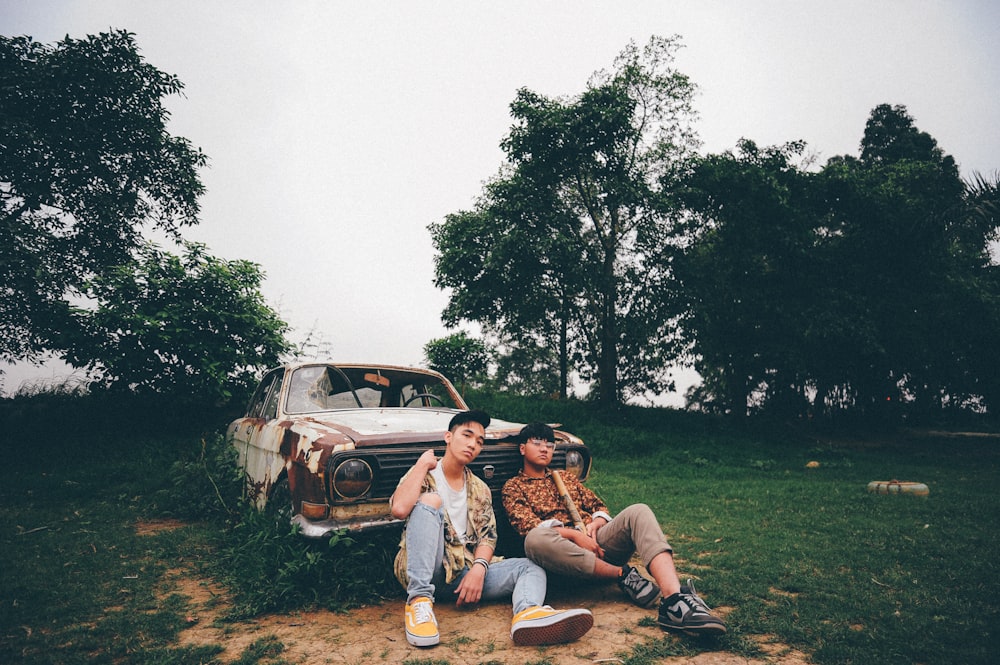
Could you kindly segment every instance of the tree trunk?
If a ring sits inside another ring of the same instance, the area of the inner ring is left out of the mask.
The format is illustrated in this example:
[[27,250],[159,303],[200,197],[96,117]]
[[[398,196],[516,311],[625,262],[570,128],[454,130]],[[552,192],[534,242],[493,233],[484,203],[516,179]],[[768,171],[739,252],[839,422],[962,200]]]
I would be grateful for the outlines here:
[[617,305],[617,289],[614,271],[615,261],[615,252],[607,251],[603,267],[603,278],[604,290],[601,317],[602,317],[601,328],[599,370],[599,402],[606,406],[616,406],[619,401],[619,389],[617,372],[618,368],[617,327],[616,309]]
[[560,323],[559,356],[560,400],[568,399],[568,325],[567,319],[568,315],[564,299],[564,305]]

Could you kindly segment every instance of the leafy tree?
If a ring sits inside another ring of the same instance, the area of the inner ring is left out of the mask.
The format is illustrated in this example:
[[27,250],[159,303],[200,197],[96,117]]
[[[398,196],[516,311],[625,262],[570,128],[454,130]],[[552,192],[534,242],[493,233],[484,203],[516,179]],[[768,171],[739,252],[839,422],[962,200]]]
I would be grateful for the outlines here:
[[451,335],[428,342],[423,349],[430,369],[440,372],[456,384],[462,386],[483,378],[488,368],[489,353],[483,341],[470,337],[466,332],[462,331]]
[[259,290],[264,276],[256,264],[243,260],[227,261],[209,255],[203,245],[186,242],[182,256],[173,255],[150,243],[140,248],[135,259],[96,278],[87,286],[98,302],[93,309],[75,308],[73,314],[78,324],[61,340],[66,360],[77,367],[86,367],[96,378],[94,385],[108,390],[171,396],[182,401],[217,403],[247,396],[256,384],[256,369],[277,364],[281,355],[290,349],[285,337],[287,326],[264,301]]
[[0,259],[0,360],[36,359],[42,351],[53,349],[53,337],[70,323],[70,300],[81,293],[87,280],[129,260],[132,252],[142,244],[142,229],[147,223],[176,238],[181,227],[197,223],[202,186],[197,173],[206,157],[185,139],[170,135],[165,128],[168,116],[162,98],[182,92],[181,82],[143,61],[131,33],[116,31],[76,40],[68,37],[51,47],[24,37],[0,37]]
[[558,359],[548,367],[549,375],[557,365],[559,389],[565,397],[568,383],[570,342],[566,304],[580,289],[573,284],[576,274],[570,242],[548,230],[557,224],[545,221],[556,205],[547,191],[527,189],[519,194],[512,191],[521,186],[516,179],[498,180],[489,184],[477,210],[448,215],[444,223],[430,227],[434,242],[440,253],[436,258],[436,284],[441,287],[455,287],[442,317],[447,325],[456,327],[464,318],[475,319],[507,349],[500,367],[502,373],[533,375],[518,359],[539,358],[531,349],[558,349]]
[[693,366],[698,370],[704,382],[691,397],[691,402],[707,410],[745,415],[751,406],[784,401],[792,412],[801,407],[810,358],[806,350],[815,331],[812,321],[818,315],[814,218],[808,206],[810,176],[799,165],[805,146],[801,141],[767,149],[743,139],[735,151],[698,159],[679,194],[691,214],[687,225],[677,228],[687,241],[684,250],[673,264],[684,302],[683,330]]
[[557,349],[547,345],[541,345],[529,338],[523,338],[516,342],[504,342],[498,339],[492,361],[496,371],[490,379],[493,390],[516,395],[566,399],[569,395],[567,387],[552,369],[560,365]]
[[985,294],[977,285],[989,260],[983,228],[970,233],[962,203],[965,189],[953,157],[945,155],[931,136],[917,130],[905,107],[881,105],[872,110],[861,144],[861,159],[846,157],[832,159],[822,170],[817,181],[826,211],[827,250],[838,281],[851,296],[840,300],[851,308],[838,318],[853,323],[855,334],[840,346],[845,363],[829,365],[830,373],[820,377],[820,386],[835,386],[849,404],[865,412],[878,412],[905,399],[920,408],[939,409],[946,395],[966,391],[956,380],[954,345],[965,337],[963,320],[982,306],[973,304]]
[[997,267],[989,255],[989,241],[997,239],[997,183],[962,183],[953,159],[941,152],[934,139],[916,129],[904,107],[881,105],[872,112],[861,145],[861,158],[846,156],[832,158],[817,174],[795,164],[803,144],[761,149],[743,140],[736,152],[697,159],[680,197],[691,211],[690,225],[679,229],[686,243],[673,268],[686,299],[683,325],[694,364],[705,380],[693,401],[717,410],[743,414],[751,407],[788,415],[803,414],[811,396],[816,413],[842,409],[873,416],[897,415],[902,403],[912,411],[939,412],[946,407],[996,405],[999,365],[994,347],[1000,336],[1000,294]]
[[563,387],[571,357],[583,378],[595,380],[600,400],[608,404],[663,386],[665,361],[673,352],[669,231],[673,215],[663,191],[697,144],[689,124],[694,84],[670,65],[679,46],[678,39],[653,37],[643,50],[630,43],[616,59],[613,70],[596,72],[581,95],[568,99],[553,99],[522,88],[510,107],[515,123],[502,145],[508,158],[499,175],[489,183],[475,209],[448,216],[442,224],[430,226],[436,249],[436,285],[452,290],[445,321],[477,320],[511,340],[559,347]]

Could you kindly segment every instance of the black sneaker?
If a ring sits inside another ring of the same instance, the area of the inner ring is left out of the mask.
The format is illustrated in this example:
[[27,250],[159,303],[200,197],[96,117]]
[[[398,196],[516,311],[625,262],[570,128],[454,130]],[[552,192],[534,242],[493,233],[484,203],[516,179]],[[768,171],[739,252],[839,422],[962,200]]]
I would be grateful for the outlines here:
[[680,632],[690,636],[713,635],[720,635],[726,633],[726,625],[722,620],[711,614],[710,609],[696,593],[692,581],[688,580],[687,587],[689,591],[674,594],[661,600],[659,608],[658,623],[664,631]]
[[623,565],[621,575],[618,580],[618,585],[633,603],[641,607],[650,607],[660,595],[660,589],[654,582],[642,576],[634,567]]

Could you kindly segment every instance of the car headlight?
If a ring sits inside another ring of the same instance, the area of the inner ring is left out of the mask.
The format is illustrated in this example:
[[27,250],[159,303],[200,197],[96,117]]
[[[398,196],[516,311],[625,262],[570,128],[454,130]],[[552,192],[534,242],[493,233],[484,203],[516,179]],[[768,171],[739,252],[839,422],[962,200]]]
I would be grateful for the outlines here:
[[584,459],[580,452],[576,450],[569,450],[566,454],[565,462],[566,466],[566,472],[570,473],[580,479],[584,469]]
[[337,495],[346,499],[354,499],[363,496],[371,488],[373,477],[373,472],[371,467],[365,460],[353,458],[344,461],[337,466],[334,472],[332,486]]

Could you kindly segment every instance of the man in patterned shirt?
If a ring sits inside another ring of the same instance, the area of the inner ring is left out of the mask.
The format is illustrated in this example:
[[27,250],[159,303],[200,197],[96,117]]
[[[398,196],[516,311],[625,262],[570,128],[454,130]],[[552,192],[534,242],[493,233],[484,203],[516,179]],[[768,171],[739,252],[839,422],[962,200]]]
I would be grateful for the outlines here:
[[406,589],[405,630],[408,642],[415,646],[432,646],[439,643],[439,629],[433,610],[434,597],[454,597],[458,606],[474,605],[485,599],[512,598],[514,614],[510,634],[516,644],[529,646],[569,642],[584,635],[593,626],[593,615],[586,609],[559,610],[543,605],[547,583],[545,571],[526,558],[492,560],[498,537],[490,488],[466,467],[481,453],[490,417],[482,411],[466,411],[454,415],[445,434],[446,451],[439,461],[431,448],[426,450],[401,479],[390,501],[392,516],[406,521],[394,570],[397,578]]
[[[660,597],[658,624],[664,630],[694,635],[721,634],[726,632],[725,622],[713,615],[695,591],[691,582],[682,588],[675,569],[672,548],[667,542],[655,515],[646,504],[632,504],[612,519],[604,502],[570,473],[562,475],[567,490],[583,520],[585,531],[573,528],[569,512],[548,468],[555,448],[554,432],[551,427],[542,423],[532,423],[522,429],[520,436],[523,466],[519,474],[506,482],[502,490],[503,505],[513,528],[525,538],[524,547],[527,557],[549,571],[576,578],[616,579],[620,588],[638,606],[649,607]],[[655,581],[650,581],[627,563],[636,551]]]

